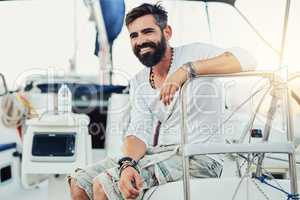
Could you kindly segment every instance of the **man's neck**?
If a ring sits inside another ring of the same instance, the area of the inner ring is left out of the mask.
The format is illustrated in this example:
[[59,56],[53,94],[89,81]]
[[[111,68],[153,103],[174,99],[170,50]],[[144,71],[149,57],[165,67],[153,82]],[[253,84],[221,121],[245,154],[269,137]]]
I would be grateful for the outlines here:
[[156,65],[154,66],[153,71],[155,74],[163,78],[167,76],[169,69],[170,66],[172,61],[172,51],[170,46],[167,46],[165,54],[161,61]]

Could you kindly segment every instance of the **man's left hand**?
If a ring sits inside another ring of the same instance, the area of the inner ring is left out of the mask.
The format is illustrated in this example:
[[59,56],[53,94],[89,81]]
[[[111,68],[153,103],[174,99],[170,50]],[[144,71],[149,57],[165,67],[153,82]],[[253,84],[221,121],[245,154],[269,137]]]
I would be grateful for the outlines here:
[[160,99],[164,104],[165,105],[170,105],[170,104],[173,99],[176,92],[182,85],[187,79],[188,77],[187,71],[181,67],[178,69],[172,74],[168,77],[160,91]]

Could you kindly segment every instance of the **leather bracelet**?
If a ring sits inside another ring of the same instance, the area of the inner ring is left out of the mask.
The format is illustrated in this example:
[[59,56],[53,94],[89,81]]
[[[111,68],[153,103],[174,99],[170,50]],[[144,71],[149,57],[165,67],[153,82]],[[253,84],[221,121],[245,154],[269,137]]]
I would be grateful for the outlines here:
[[121,177],[122,172],[128,167],[132,167],[133,168],[139,173],[140,173],[137,167],[137,164],[135,163],[129,162],[131,161],[127,161],[125,162],[124,162],[122,166],[119,167],[119,177]]
[[118,161],[118,165],[120,166],[124,163],[122,162],[128,161],[132,162],[136,162],[133,158],[126,156],[127,157],[123,157]]
[[192,78],[196,77],[197,73],[196,73],[194,64],[192,62],[189,62],[185,63],[182,67],[186,72],[187,70],[188,76],[188,78]]

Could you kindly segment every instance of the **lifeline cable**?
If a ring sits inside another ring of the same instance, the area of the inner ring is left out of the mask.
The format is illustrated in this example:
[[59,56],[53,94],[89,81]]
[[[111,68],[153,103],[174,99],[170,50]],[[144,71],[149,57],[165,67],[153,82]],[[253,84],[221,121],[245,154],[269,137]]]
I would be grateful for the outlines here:
[[286,194],[287,196],[287,200],[291,200],[289,199],[295,200],[299,200],[299,194],[296,194],[290,193],[276,186],[271,184],[272,183],[269,183],[266,181],[267,177],[266,175],[261,175],[263,176],[254,177],[257,179],[262,183],[263,183],[279,191],[281,191],[281,192]]

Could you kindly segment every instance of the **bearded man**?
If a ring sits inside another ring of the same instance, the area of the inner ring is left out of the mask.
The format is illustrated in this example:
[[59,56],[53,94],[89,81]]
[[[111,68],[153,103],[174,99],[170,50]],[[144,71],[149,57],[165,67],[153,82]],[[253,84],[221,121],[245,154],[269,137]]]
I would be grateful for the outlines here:
[[[146,68],[140,71],[130,82],[130,101],[131,105],[130,122],[123,144],[123,157],[118,159],[107,158],[85,169],[79,169],[69,177],[72,199],[77,200],[95,199],[93,200],[141,199],[145,191],[151,187],[170,182],[180,180],[183,176],[182,171],[181,158],[178,148],[180,141],[180,109],[178,97],[178,90],[184,82],[195,75],[232,73],[253,70],[256,64],[255,60],[246,52],[239,48],[223,49],[207,44],[195,43],[173,48],[169,42],[173,32],[167,21],[167,13],[161,5],[143,4],[129,11],[126,17],[126,25],[128,29],[132,48],[135,55]],[[208,143],[224,142],[217,128],[220,123],[220,113],[222,109],[222,99],[218,89],[217,80],[200,78],[189,84],[188,117],[188,132],[189,142]],[[222,157],[200,155],[191,157],[190,167],[192,176],[200,178],[219,177],[222,170]]]

